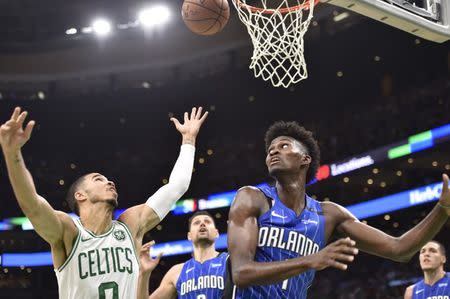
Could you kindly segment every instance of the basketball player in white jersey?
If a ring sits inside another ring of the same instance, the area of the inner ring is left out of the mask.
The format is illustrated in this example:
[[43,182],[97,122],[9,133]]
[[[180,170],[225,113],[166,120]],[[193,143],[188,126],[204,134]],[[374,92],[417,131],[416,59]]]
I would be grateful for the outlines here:
[[187,191],[190,181],[193,167],[196,137],[202,124],[207,116],[207,111],[202,117],[202,109],[193,108],[191,114],[185,113],[183,125],[177,119],[172,118],[177,130],[182,134],[182,144],[179,156],[169,179],[169,183],[162,187],[143,204],[129,208],[119,217],[118,221],[113,221],[113,213],[117,203],[118,195],[115,184],[99,173],[90,173],[80,178],[70,187],[67,197],[70,206],[79,217],[75,221],[66,213],[54,210],[46,200],[37,193],[32,177],[25,165],[21,149],[30,138],[35,122],[31,120],[23,129],[23,123],[28,113],[17,107],[9,120],[0,127],[0,142],[6,162],[9,178],[19,205],[23,212],[30,220],[38,234],[50,244],[54,266],[59,286],[59,298],[64,299],[97,298],[106,298],[121,299],[136,298],[139,272],[139,267],[136,252],[140,250],[143,235],[161,221],[167,214],[175,202]]

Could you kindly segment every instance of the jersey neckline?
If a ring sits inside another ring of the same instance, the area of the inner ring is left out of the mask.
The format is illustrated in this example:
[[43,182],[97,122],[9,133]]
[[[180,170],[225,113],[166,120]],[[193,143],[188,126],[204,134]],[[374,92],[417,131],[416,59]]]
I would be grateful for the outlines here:
[[85,227],[83,225],[80,218],[77,219],[77,220],[81,228],[93,237],[96,238],[101,238],[105,237],[111,233],[114,229],[115,225],[115,221],[114,220],[112,221],[110,229],[106,232],[102,234],[98,235],[94,234],[93,232],[89,230]]

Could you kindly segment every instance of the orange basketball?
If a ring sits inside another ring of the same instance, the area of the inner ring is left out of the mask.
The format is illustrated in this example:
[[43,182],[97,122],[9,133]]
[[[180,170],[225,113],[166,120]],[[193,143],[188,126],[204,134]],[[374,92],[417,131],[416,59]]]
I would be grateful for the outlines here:
[[187,27],[193,32],[200,35],[211,35],[220,32],[224,27],[229,19],[230,9],[227,0],[185,0],[182,7],[182,17]]

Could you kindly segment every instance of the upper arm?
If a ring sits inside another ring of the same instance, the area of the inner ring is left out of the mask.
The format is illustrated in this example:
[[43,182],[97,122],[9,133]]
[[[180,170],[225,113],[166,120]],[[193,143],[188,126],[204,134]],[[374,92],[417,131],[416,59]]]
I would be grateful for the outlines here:
[[368,253],[387,258],[394,258],[393,251],[394,253],[396,238],[393,237],[379,230],[360,221],[345,208],[334,203],[328,202],[323,205],[325,214],[333,220],[336,224],[336,230],[339,234],[350,237],[352,239],[356,242],[356,246],[361,250]]
[[176,283],[177,281],[183,266],[183,264],[177,264],[170,269],[163,278],[159,287],[150,295],[149,299],[173,299],[177,298]]
[[54,210],[48,202],[42,197],[38,195],[37,198],[37,203],[35,207],[32,211],[28,210],[25,214],[29,219],[33,226],[35,230],[44,240],[50,244],[54,244],[63,241],[64,231],[65,226],[64,223],[64,217],[71,218],[65,213]]
[[413,292],[414,286],[415,285],[412,285],[410,286],[405,290],[404,299],[412,299]]
[[233,273],[241,266],[248,262],[253,261],[257,245],[259,228],[258,227],[257,219],[261,213],[261,210],[265,201],[261,192],[257,188],[245,187],[239,190],[232,204],[229,212],[228,233],[228,248],[230,255]]
[[157,225],[161,221],[158,216],[154,211],[154,210],[145,204],[134,206],[128,209],[120,215],[119,220],[125,223],[128,227],[135,238],[138,236],[142,236],[148,231]]

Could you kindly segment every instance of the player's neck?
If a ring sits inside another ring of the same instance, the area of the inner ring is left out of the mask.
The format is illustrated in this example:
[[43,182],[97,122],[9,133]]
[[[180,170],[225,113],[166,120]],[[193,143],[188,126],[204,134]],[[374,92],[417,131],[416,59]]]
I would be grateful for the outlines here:
[[445,276],[445,272],[442,268],[439,268],[435,269],[424,271],[424,280],[427,285],[434,285],[434,284]]
[[100,205],[92,205],[88,209],[84,209],[80,211],[80,220],[84,228],[88,229],[90,231],[96,235],[100,235],[107,232],[111,227],[112,223],[112,219],[113,209],[109,208],[105,208],[104,206]]
[[218,253],[215,249],[215,248],[214,244],[207,246],[202,246],[198,244],[196,244],[195,246],[194,244],[194,249],[193,253],[194,255],[194,259],[198,262],[202,263],[210,259],[215,258],[218,254]]
[[303,177],[294,177],[296,178],[290,177],[282,177],[277,179],[276,187],[278,195],[283,204],[294,211],[299,215],[303,209],[305,205],[305,181]]

